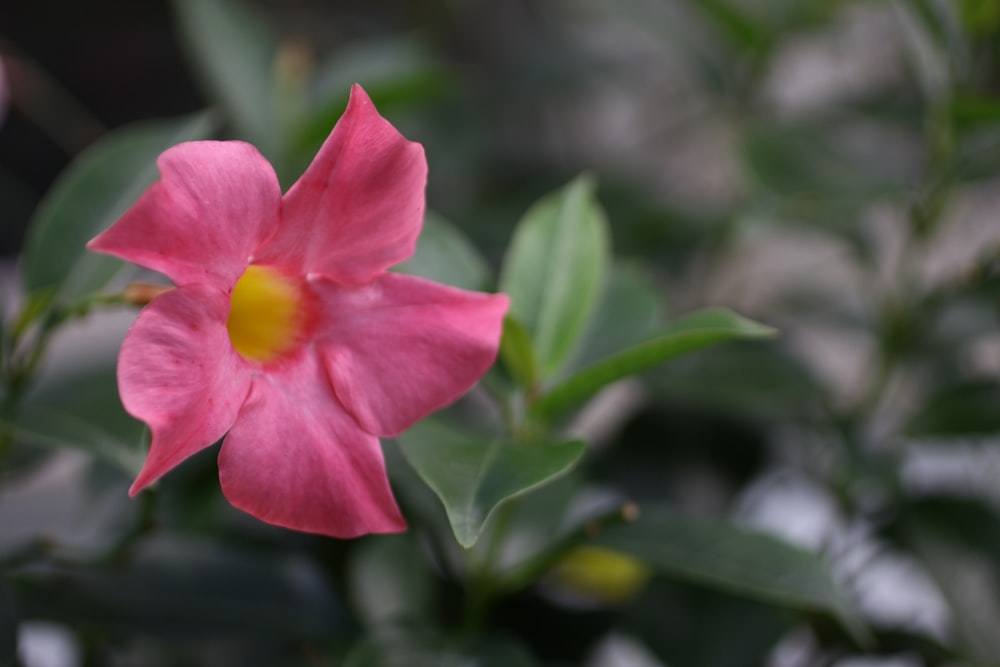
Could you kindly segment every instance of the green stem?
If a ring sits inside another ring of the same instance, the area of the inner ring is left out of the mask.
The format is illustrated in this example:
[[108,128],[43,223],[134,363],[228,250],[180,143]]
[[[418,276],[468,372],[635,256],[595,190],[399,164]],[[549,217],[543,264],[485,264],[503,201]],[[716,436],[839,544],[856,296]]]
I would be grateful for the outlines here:
[[469,635],[477,634],[484,626],[500,588],[496,571],[496,567],[506,535],[509,530],[515,516],[518,502],[515,498],[504,503],[497,509],[492,521],[492,526],[482,559],[473,564],[474,571],[468,585],[461,627],[463,633]]

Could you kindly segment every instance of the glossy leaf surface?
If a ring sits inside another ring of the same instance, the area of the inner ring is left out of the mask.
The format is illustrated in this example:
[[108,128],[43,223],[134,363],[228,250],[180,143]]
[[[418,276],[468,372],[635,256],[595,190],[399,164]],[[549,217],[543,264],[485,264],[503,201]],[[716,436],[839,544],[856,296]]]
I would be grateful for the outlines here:
[[665,508],[644,508],[636,521],[609,527],[595,539],[596,544],[633,556],[666,575],[681,578],[752,598],[802,610],[825,612],[835,617],[858,638],[864,638],[868,632],[846,594],[836,583],[825,561],[818,556],[768,535],[747,530],[728,522],[679,514]]
[[565,362],[582,335],[600,294],[608,261],[608,233],[604,214],[593,195],[593,186],[589,179],[582,177],[535,204],[520,221],[505,257],[500,284],[501,290],[511,296],[511,311],[524,325],[531,335],[543,376],[553,375]]
[[682,355],[715,344],[731,340],[762,338],[775,335],[775,330],[725,309],[713,308],[693,313],[677,320],[651,339],[622,351],[581,370],[558,384],[543,396],[532,408],[538,416],[551,417],[592,396],[608,384],[648,369]]
[[426,420],[412,428],[399,438],[403,455],[424,481],[438,496],[444,505],[456,539],[465,548],[471,547],[476,541],[490,515],[502,502],[526,493],[566,473],[580,460],[586,449],[584,442],[576,441],[522,445],[481,439],[438,421]]
[[86,252],[85,244],[119,217],[157,177],[156,160],[160,153],[176,143],[203,138],[212,130],[208,115],[200,114],[195,116],[133,126],[110,134],[82,154],[62,175],[38,208],[32,221],[24,253],[24,281],[28,292],[51,291],[58,302],[68,303],[103,287],[122,265],[118,259]]

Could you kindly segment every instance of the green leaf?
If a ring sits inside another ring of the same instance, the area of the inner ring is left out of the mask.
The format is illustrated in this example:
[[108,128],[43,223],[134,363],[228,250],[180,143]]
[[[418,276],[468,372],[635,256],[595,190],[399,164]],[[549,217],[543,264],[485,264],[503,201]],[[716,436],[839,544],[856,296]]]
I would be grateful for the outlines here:
[[530,331],[543,377],[553,375],[567,359],[584,331],[602,289],[609,251],[607,224],[602,210],[594,198],[592,180],[581,176],[561,190],[542,199],[529,210],[518,224],[504,261],[500,286],[511,298],[511,312]]
[[906,429],[909,435],[919,437],[968,437],[988,435],[1000,433],[1000,383],[987,381],[978,381],[951,386],[934,394],[923,408],[915,417]]
[[533,413],[541,417],[551,417],[593,395],[608,384],[648,369],[674,358],[714,344],[730,340],[763,338],[775,335],[776,330],[743,317],[727,309],[711,308],[690,314],[674,322],[652,339],[629,348],[574,374],[554,387],[532,406]]
[[5,423],[11,428],[17,441],[46,448],[68,448],[80,450],[111,463],[123,471],[127,477],[136,477],[145,457],[145,427],[126,413],[121,404],[114,367],[108,363],[101,364],[71,373],[52,373],[35,386],[15,412],[8,417]]
[[32,220],[26,241],[23,261],[25,286],[30,293],[50,292],[58,303],[69,303],[104,286],[123,265],[118,259],[85,251],[85,244],[119,217],[156,178],[156,157],[175,143],[206,137],[210,133],[212,125],[206,113],[184,118],[140,124],[110,133],[78,157],[52,188],[40,204]]
[[46,568],[23,569],[10,577],[25,618],[39,618],[92,629],[99,636],[151,636],[155,638],[217,638],[221,636],[267,636],[306,640],[327,640],[339,633],[346,633],[348,621],[327,578],[308,560],[289,553],[242,550],[204,542],[182,541],[177,535],[143,540],[130,550],[128,558],[111,565],[62,563]]
[[381,628],[372,636],[366,637],[355,645],[341,663],[342,667],[460,667],[464,666],[487,667],[538,667],[538,663],[527,649],[511,636],[494,637],[488,636],[460,637],[448,636],[435,628],[400,625]]
[[703,0],[693,6],[705,14],[725,40],[742,53],[746,53],[756,49],[760,49],[772,40],[768,33],[767,26],[743,9],[732,5],[722,0]]
[[610,526],[594,539],[595,544],[635,557],[663,574],[779,605],[802,610],[828,613],[839,620],[857,640],[867,641],[868,631],[849,598],[835,581],[826,563],[818,556],[768,535],[746,530],[724,521],[678,514],[665,508],[645,508],[636,521]]
[[491,283],[489,266],[469,240],[457,229],[438,215],[428,212],[425,216],[423,229],[419,238],[415,254],[408,260],[394,269],[402,272],[426,278],[449,285],[471,290],[482,290]]
[[116,465],[129,477],[137,477],[145,457],[145,452],[140,449],[138,439],[128,442],[96,424],[60,410],[35,407],[24,407],[14,417],[0,421],[12,430],[15,437],[41,446],[79,449]]
[[252,142],[268,157],[274,159],[281,135],[277,131],[276,97],[272,73],[277,43],[277,39],[263,20],[249,9],[248,3],[229,0],[175,0],[174,5],[178,19],[180,32],[191,58],[193,66],[209,95],[220,102],[232,119],[242,137]]
[[419,542],[412,533],[405,534],[373,536],[358,543],[351,553],[345,580],[353,608],[369,627],[406,621],[419,623],[429,617],[433,608],[434,590],[431,573],[427,567],[427,561],[422,558]]
[[444,505],[456,539],[463,547],[468,548],[475,543],[492,512],[504,501],[520,496],[551,481],[570,470],[584,454],[586,447],[582,441],[522,445],[499,441],[486,441],[436,420],[424,420],[399,437],[403,455],[424,481],[438,496]]
[[575,372],[624,349],[647,339],[664,325],[665,317],[664,296],[641,265],[617,262],[611,267],[605,289],[596,313],[565,371]]
[[[317,65],[312,90],[320,108],[336,108],[338,117],[346,103],[351,85],[356,82],[363,82],[365,89],[373,99],[377,99],[381,110],[398,105],[409,105],[430,100],[446,87],[449,75],[447,69],[443,67],[433,49],[424,40],[396,34],[387,39],[372,38],[342,45]],[[326,114],[321,112],[308,119],[310,123],[324,118]]]
[[889,161],[872,159],[862,151],[852,150],[841,141],[836,130],[841,126],[831,121],[826,124],[804,123],[799,124],[762,122],[748,128],[743,141],[743,154],[748,173],[761,191],[773,195],[797,217],[833,226],[837,216],[865,205],[874,197],[904,189],[909,175]]
[[996,665],[1000,659],[1000,637],[995,630],[1000,619],[1000,606],[995,595],[983,595],[983,591],[992,591],[1000,573],[997,556],[1000,551],[1000,522],[992,502],[964,498],[928,497],[910,503],[902,510],[892,532],[901,539],[901,545],[916,558],[936,585],[948,607],[955,631],[950,644],[964,656],[967,664]]
[[522,324],[512,315],[507,315],[504,320],[500,348],[500,355],[506,368],[515,379],[524,387],[535,387],[539,380],[539,371],[534,349],[528,333]]

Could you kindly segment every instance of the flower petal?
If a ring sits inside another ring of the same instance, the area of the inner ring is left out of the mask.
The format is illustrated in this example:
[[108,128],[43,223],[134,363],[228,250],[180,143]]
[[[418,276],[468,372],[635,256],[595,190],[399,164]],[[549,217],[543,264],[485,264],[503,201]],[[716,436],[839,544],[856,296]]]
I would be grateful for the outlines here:
[[314,352],[306,348],[296,357],[283,361],[278,368],[270,368],[254,379],[250,395],[222,447],[218,460],[222,490],[232,505],[266,522],[292,529],[344,538],[365,534],[400,531],[406,528],[390,490],[378,439],[362,431],[350,415],[341,408]]
[[253,251],[273,230],[280,218],[281,190],[272,167],[252,145],[236,141],[199,141],[179,144],[166,151],[156,160],[161,176],[118,221],[88,244],[89,249],[107,253],[165,274],[177,284],[206,283],[228,289],[243,272]]
[[343,284],[360,285],[413,254],[424,216],[427,167],[422,146],[407,140],[387,121],[379,115],[371,101],[360,86],[355,85],[345,112],[307,170],[285,195],[282,223],[276,233],[257,254],[255,259],[261,263],[280,265],[294,273],[321,273]]
[[118,372],[119,389],[126,411],[150,426],[152,442],[144,467],[130,489],[130,495],[134,495],[188,457],[218,440],[228,431],[249,391],[251,371],[230,345],[225,323],[229,300],[224,293],[208,287],[194,285],[176,288],[159,296],[143,309],[124,341],[119,355]]
[[345,288],[323,280],[312,283],[324,304],[324,314],[318,330],[317,346],[339,399],[366,431],[381,436],[396,436],[425,415],[457,399],[480,378],[496,359],[503,318],[509,304],[506,295],[470,292],[405,275],[386,273],[370,285],[359,288]]

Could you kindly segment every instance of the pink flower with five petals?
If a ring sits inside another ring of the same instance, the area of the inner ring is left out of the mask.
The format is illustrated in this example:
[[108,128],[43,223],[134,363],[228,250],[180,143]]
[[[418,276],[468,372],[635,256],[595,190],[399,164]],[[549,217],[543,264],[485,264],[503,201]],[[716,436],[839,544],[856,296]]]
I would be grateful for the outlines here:
[[459,398],[495,361],[508,297],[461,290],[386,270],[412,255],[422,225],[427,166],[422,147],[405,139],[379,114],[360,86],[354,85],[346,111],[304,174],[283,197],[272,166],[252,146],[241,142],[202,141],[179,144],[163,153],[157,163],[161,176],[117,222],[87,245],[167,275],[176,286],[146,305],[125,338],[119,355],[118,382],[124,408],[149,426],[153,437],[146,461],[129,492],[133,496],[193,454],[224,437],[218,461],[222,491],[233,505],[270,524],[338,537],[403,530],[406,526],[390,490],[378,438],[397,435],[423,416]]

